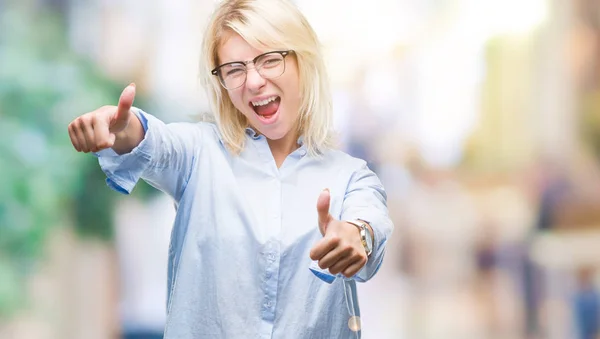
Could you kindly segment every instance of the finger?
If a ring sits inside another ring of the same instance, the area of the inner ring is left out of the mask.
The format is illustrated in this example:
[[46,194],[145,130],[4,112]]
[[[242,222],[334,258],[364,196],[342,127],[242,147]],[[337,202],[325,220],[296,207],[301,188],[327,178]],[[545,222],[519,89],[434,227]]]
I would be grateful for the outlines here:
[[89,152],[94,151],[95,147],[95,142],[94,131],[92,126],[91,119],[88,121],[83,123],[82,126],[82,133],[84,137],[86,145],[85,146],[83,150],[85,153]]
[[84,152],[87,148],[87,144],[83,130],[83,123],[79,117],[74,123],[73,131],[78,144],[78,151],[80,152]]
[[94,142],[96,149],[94,152],[97,152],[104,149],[112,147],[116,138],[115,134],[109,132],[109,124],[107,120],[101,116],[96,114],[93,119],[93,123],[94,133],[95,138]]
[[78,142],[75,130],[74,124],[73,122],[69,124],[68,129],[70,139],[74,148],[79,152],[80,150],[79,142]]
[[136,91],[136,87],[134,83],[132,83],[126,87],[121,94],[118,104],[116,113],[113,117],[111,125],[115,125],[127,123],[129,118],[130,110],[133,104],[135,97]]
[[339,246],[327,253],[319,260],[318,265],[323,269],[329,268],[342,261],[348,258],[352,253],[352,247],[348,246],[347,247]]
[[342,272],[343,275],[349,278],[357,274],[362,268],[366,264],[367,260],[366,258],[361,256],[358,260],[353,262],[345,269]]
[[329,213],[330,203],[330,193],[329,189],[324,189],[320,194],[318,198],[317,205],[318,218],[319,228],[322,235],[324,235],[326,232],[328,222],[332,219]]
[[355,256],[350,255],[348,255],[339,260],[329,267],[329,271],[334,275],[344,271],[346,269],[357,260]]
[[339,245],[340,239],[336,237],[334,238],[323,238],[312,248],[310,252],[310,256],[312,260],[320,260],[324,256],[335,248]]

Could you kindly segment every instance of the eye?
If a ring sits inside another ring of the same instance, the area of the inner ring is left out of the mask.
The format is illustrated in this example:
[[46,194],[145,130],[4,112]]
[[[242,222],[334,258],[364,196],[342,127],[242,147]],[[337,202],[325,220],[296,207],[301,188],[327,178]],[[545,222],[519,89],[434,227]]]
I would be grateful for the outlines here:
[[223,66],[222,65],[221,72],[222,76],[227,77],[234,76],[238,76],[244,73],[245,71],[245,67],[243,64],[239,63],[234,63],[236,64],[227,64]]
[[267,68],[276,66],[282,61],[281,57],[277,56],[270,56],[266,57],[262,62],[262,66]]
[[241,68],[234,68],[226,71],[225,74],[227,77],[232,76],[236,76],[240,75],[244,73],[244,70]]

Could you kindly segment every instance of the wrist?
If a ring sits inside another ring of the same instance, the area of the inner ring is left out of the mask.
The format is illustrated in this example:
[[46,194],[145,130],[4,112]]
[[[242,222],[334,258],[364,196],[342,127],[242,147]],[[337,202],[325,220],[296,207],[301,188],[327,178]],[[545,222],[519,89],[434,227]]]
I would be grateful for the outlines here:
[[374,242],[373,231],[369,224],[365,221],[360,219],[356,219],[354,220],[347,220],[346,222],[354,226],[358,229],[361,242],[368,257],[372,253],[374,246]]

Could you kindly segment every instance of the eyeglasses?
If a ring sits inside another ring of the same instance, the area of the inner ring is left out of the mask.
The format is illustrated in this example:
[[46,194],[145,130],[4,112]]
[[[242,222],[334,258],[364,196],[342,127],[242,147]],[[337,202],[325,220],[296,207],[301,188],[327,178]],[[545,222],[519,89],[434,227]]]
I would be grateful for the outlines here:
[[243,61],[229,62],[221,65],[212,70],[211,73],[219,78],[220,83],[225,89],[232,90],[241,87],[246,81],[248,69],[248,65],[252,63],[260,76],[266,79],[271,79],[281,76],[285,71],[285,57],[294,51],[290,50],[286,51],[275,51],[269,52],[259,55],[252,60],[248,61]]

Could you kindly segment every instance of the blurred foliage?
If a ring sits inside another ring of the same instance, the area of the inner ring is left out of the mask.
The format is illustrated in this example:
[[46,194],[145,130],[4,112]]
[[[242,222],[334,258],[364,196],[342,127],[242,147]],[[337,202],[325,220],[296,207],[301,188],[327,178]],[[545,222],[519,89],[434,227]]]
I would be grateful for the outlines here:
[[[24,5],[17,4],[0,10],[0,319],[9,315],[25,302],[24,281],[43,251],[43,243],[51,231],[66,220],[75,224],[79,234],[112,240],[112,203],[119,195],[105,186],[105,178],[94,156],[77,153],[71,145],[67,130],[68,123],[77,116],[103,105],[116,102],[123,86],[105,77],[92,63],[73,53],[69,48],[65,26],[61,14],[37,8],[32,10]],[[142,185],[141,194],[150,190]],[[137,96],[136,103],[144,102]]]
[[580,127],[584,142],[589,146],[596,157],[600,160],[600,89],[596,89],[595,91],[590,91],[584,94],[581,103],[581,107],[582,119],[580,119]]

